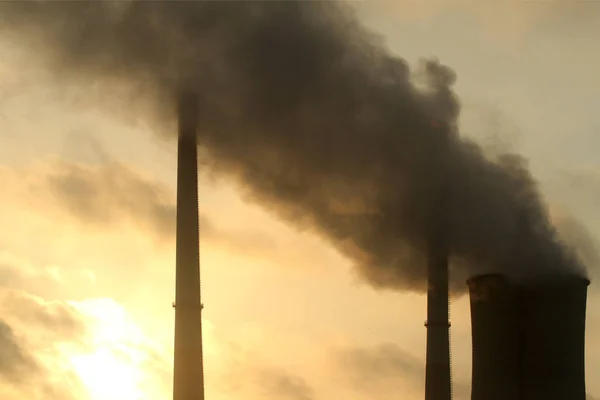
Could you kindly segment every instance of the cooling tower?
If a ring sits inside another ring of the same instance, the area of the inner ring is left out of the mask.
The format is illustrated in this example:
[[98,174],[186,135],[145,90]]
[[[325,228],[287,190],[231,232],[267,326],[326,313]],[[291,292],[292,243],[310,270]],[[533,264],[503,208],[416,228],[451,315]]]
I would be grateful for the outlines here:
[[199,233],[196,128],[198,107],[196,96],[187,94],[179,98],[179,133],[178,144],[176,242],[176,283],[175,322],[174,363],[173,400],[204,400],[204,390],[202,334],[199,258]]
[[472,400],[519,400],[519,362],[520,336],[518,312],[518,290],[501,275],[491,274],[472,278],[467,281],[470,293],[470,302],[472,325]]
[[521,289],[521,305],[522,309],[521,320],[522,342],[521,391],[523,400],[586,400],[585,369],[585,331],[586,307],[588,280],[573,276],[560,276],[544,279],[528,284]]
[[435,234],[431,243],[428,258],[428,282],[427,305],[427,320],[426,324],[427,330],[426,365],[425,382],[425,400],[452,400],[451,376],[450,343],[449,302],[448,271],[448,253],[444,244],[443,235]]

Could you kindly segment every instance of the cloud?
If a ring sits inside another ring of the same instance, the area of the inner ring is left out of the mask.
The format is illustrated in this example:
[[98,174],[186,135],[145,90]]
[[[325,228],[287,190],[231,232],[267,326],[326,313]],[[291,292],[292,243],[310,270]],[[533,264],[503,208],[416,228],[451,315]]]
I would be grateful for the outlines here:
[[591,170],[577,170],[561,171],[549,184],[550,193],[554,196],[566,200],[570,200],[579,202],[578,206],[596,206],[600,201],[600,171],[593,169]]
[[380,398],[386,399],[391,398],[398,393],[405,393],[409,398],[416,397],[422,390],[424,375],[424,365],[422,361],[395,345],[390,343],[372,347],[351,347],[339,350],[334,357],[337,370],[344,380],[354,390],[362,394],[378,393]]
[[12,328],[4,322],[0,320],[0,373],[4,378],[13,383],[23,383],[26,377],[39,372],[39,367],[31,355],[23,351],[20,346]]
[[222,376],[222,380],[228,382],[224,387],[224,391],[245,399],[274,398],[285,400],[311,400],[315,399],[315,393],[312,387],[301,377],[281,367],[260,365],[252,362],[232,364],[228,366],[230,371]]
[[37,287],[51,288],[56,287],[57,281],[57,277],[50,269],[42,270],[34,269],[26,262],[13,256],[5,251],[0,251],[0,287],[8,288],[15,287],[21,288],[28,287],[28,288]]
[[72,369],[64,367],[60,348],[66,344],[76,345],[78,339],[85,337],[85,319],[66,303],[46,302],[22,291],[16,290],[0,289],[0,308],[3,318],[0,322],[0,395],[9,400],[24,398],[35,400],[47,399],[58,400],[74,400],[80,398],[86,392]]
[[373,348],[349,348],[339,352],[338,356],[340,364],[347,366],[349,374],[356,374],[357,376],[364,376],[366,380],[373,380],[384,379],[389,377],[404,376],[411,378],[422,378],[424,369],[423,362],[417,358],[393,344],[383,344]]
[[315,398],[314,391],[305,380],[298,376],[296,376],[285,370],[274,368],[268,368],[257,371],[259,372],[261,385],[266,389],[265,394],[269,396],[274,396],[281,399],[298,400],[311,400]]
[[316,398],[316,392],[312,385],[297,371],[293,371],[285,365],[288,360],[277,352],[276,360],[268,356],[269,351],[274,349],[273,340],[283,339],[282,337],[256,341],[249,340],[242,332],[221,332],[214,325],[209,325],[208,335],[205,333],[205,344],[208,336],[209,348],[216,352],[207,357],[207,365],[218,366],[208,373],[214,372],[216,377],[215,381],[214,391],[226,394],[240,399],[249,400],[268,398],[275,398],[285,400],[312,400]]
[[[423,360],[415,356],[393,343],[384,343],[376,346],[366,347],[350,347],[338,350],[334,357],[339,371],[343,374],[354,389],[366,395],[378,392],[378,398],[391,399],[397,397],[397,393],[409,393],[410,398],[423,398],[424,391],[425,364]],[[470,396],[470,385],[459,379],[455,379],[453,383],[453,397],[458,400],[467,400]]]
[[[76,162],[59,159],[50,159],[40,163],[23,167],[0,167],[0,185],[11,188],[15,208],[23,210],[26,203],[29,213],[37,213],[47,219],[53,216],[55,220],[80,224],[84,229],[108,232],[118,229],[132,227],[160,245],[172,246],[175,234],[176,207],[175,194],[167,185],[149,174],[112,158],[95,139],[83,139],[75,134],[78,139],[72,140],[78,149],[85,148],[87,162]],[[229,211],[214,205],[200,211],[200,233],[202,242],[223,249],[232,254],[264,261],[274,265],[313,265],[323,262],[331,263],[329,254],[317,245],[321,243],[315,238],[302,239],[294,230],[281,225],[284,234],[274,234],[255,220],[245,221],[245,211],[240,214],[240,219],[225,227],[220,221]],[[241,202],[233,212],[240,212],[239,207],[249,207]],[[3,198],[0,202],[8,204],[11,199]]]
[[161,239],[172,238],[174,233],[175,209],[171,194],[160,184],[115,161],[97,167],[83,164],[59,161],[49,168],[45,177],[48,187],[69,214],[86,223],[101,227],[113,225],[123,218],[128,218]]
[[[43,177],[48,189],[58,201],[62,211],[86,225],[109,230],[128,220],[165,244],[174,240],[176,211],[175,196],[164,184],[120,162],[111,160],[97,165],[57,161],[48,166]],[[205,212],[200,213],[200,230],[201,240],[223,248],[233,253],[288,265],[306,259],[311,252],[301,245],[289,246],[264,231],[242,226],[234,228],[223,228],[210,216]]]
[[571,170],[567,171],[561,171],[545,183],[544,188],[551,202],[551,216],[555,224],[560,237],[576,254],[580,259],[587,266],[591,276],[595,276],[600,268],[600,244],[596,238],[600,231],[600,214],[596,206],[600,203],[600,173],[595,170]]
[[396,20],[428,22],[432,20],[442,20],[447,19],[448,15],[458,11],[460,15],[474,17],[482,34],[497,40],[498,45],[507,44],[518,48],[520,39],[525,35],[531,35],[541,30],[553,32],[560,31],[564,29],[576,30],[586,26],[596,30],[598,25],[594,23],[598,16],[590,10],[596,5],[594,1],[587,2],[573,1],[562,1],[544,0],[529,4],[524,3],[520,0],[500,0],[492,2],[458,2],[450,0],[411,2],[393,2],[377,0],[370,0],[352,3],[363,15],[381,18],[388,18]]
[[[44,299],[26,291],[35,288],[44,269],[29,265],[17,257],[10,257],[5,251],[0,258],[2,265],[0,277],[0,387],[0,398],[11,400],[25,398],[29,400],[80,400],[86,398],[92,390],[97,399],[119,400],[132,391],[134,385],[149,399],[163,398],[169,395],[172,373],[167,349],[151,341],[140,331],[120,304],[109,298],[87,299],[76,302]],[[212,360],[211,349],[214,333],[206,332],[208,374],[215,375],[222,385],[206,389],[218,396],[224,393],[234,393],[242,400],[254,400],[270,397],[286,400],[311,400],[315,398],[313,388],[300,376],[261,357],[261,353],[248,346],[230,342],[220,334],[216,339],[222,343],[224,351],[218,355],[219,360]],[[127,380],[128,391],[117,392],[122,380]],[[62,282],[48,278],[48,282],[60,287]],[[108,381],[115,383],[112,388]]]
[[[423,398],[424,390],[425,364],[423,360],[416,357],[397,345],[389,342],[375,346],[357,347],[348,347],[337,351],[334,355],[338,370],[345,374],[348,381],[352,383],[355,389],[367,395],[376,393],[379,399],[396,398],[398,393],[407,393],[414,394],[414,399]],[[469,400],[471,392],[470,377],[460,377],[453,376],[453,398],[457,400]],[[597,400],[592,394],[587,394],[586,400]]]
[[600,266],[600,244],[590,231],[585,225],[568,214],[556,212],[554,219],[557,230],[562,241],[571,249],[584,265],[588,266],[588,271],[592,277],[596,275]]
[[[0,279],[0,385],[0,398],[10,400],[25,399],[32,400],[79,400],[89,398],[90,393],[100,399],[118,400],[138,390],[136,385],[150,391],[144,393],[150,396],[164,397],[162,391],[168,386],[164,375],[170,375],[170,369],[162,350],[133,328],[128,328],[132,323],[129,316],[118,303],[110,300],[88,299],[76,302],[63,300],[49,300],[26,291],[36,286],[31,281],[39,278],[35,267],[23,274],[21,269],[28,266],[15,257],[11,258],[3,254],[2,275],[15,278],[10,280]],[[99,382],[107,388],[106,393],[97,391]],[[117,382],[119,377],[127,383]],[[111,379],[116,386],[108,384]],[[115,395],[114,391],[124,391]]]

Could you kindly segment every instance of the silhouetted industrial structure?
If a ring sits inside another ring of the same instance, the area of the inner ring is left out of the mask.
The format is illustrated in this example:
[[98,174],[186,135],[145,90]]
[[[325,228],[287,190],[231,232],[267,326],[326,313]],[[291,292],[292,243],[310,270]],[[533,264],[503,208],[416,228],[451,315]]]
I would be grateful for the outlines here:
[[488,275],[471,278],[468,282],[470,290],[473,352],[472,361],[472,400],[514,399],[519,400],[586,400],[585,374],[585,328],[587,289],[590,280],[576,276],[560,275],[540,277],[534,281],[518,284],[512,283],[500,275]]
[[516,312],[518,305],[518,292],[516,287],[512,285],[501,275],[493,274],[472,278],[467,281],[469,287],[470,295],[472,342],[472,399],[501,400],[519,400],[519,323]]
[[523,399],[540,400],[586,400],[585,369],[585,332],[587,289],[589,283],[587,279],[574,276],[560,276],[543,279],[522,288],[520,298],[521,305],[520,316],[522,340],[521,353],[521,391]]
[[203,346],[202,341],[202,323],[201,314],[202,308],[200,287],[199,241],[198,188],[198,176],[196,135],[198,106],[197,98],[192,94],[184,94],[179,98],[178,111],[179,137],[178,142],[176,237],[176,286],[175,317],[174,367],[173,390],[173,400],[204,400]]
[[[500,274],[487,274],[469,279],[472,332],[472,400],[585,400],[585,322],[588,279],[564,275],[548,276],[517,284]],[[204,384],[202,330],[202,313],[199,253],[198,177],[196,132],[198,117],[198,100],[194,94],[180,95],[178,110],[179,127],[177,181],[176,278],[175,325],[173,400],[204,400]],[[432,233],[428,256],[427,337],[425,385],[425,400],[452,400],[450,340],[448,254],[442,223]]]
[[449,299],[448,253],[443,232],[443,225],[440,225],[439,230],[434,230],[428,256],[428,281],[427,304],[427,320],[425,324],[427,331],[425,389],[425,400],[452,400],[451,374],[450,343]]

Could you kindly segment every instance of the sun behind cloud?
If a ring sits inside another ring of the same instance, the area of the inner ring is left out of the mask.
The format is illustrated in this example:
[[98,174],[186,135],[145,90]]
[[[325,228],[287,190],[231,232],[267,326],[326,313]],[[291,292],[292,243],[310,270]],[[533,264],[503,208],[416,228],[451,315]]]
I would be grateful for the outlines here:
[[90,400],[121,399],[140,399],[147,398],[142,391],[138,387],[137,383],[140,378],[140,371],[134,366],[120,360],[110,348],[98,348],[92,353],[73,356],[70,360],[84,385],[89,390]]
[[74,304],[77,308],[92,319],[93,332],[91,336],[90,351],[77,353],[70,355],[69,359],[75,371],[88,391],[90,400],[138,400],[154,400],[163,397],[163,393],[158,393],[144,384],[147,380],[148,371],[144,371],[145,362],[151,357],[150,352],[152,344],[148,340],[130,319],[123,307],[111,299],[92,299]]

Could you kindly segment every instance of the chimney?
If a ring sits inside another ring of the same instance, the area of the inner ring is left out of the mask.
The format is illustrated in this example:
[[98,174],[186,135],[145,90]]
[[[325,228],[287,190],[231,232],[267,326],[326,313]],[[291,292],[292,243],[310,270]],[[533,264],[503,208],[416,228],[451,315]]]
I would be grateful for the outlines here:
[[425,324],[427,331],[425,387],[425,400],[452,400],[451,376],[450,343],[449,300],[448,254],[442,229],[433,234],[428,257],[428,282],[427,305],[427,320]]
[[179,99],[178,110],[179,135],[178,142],[176,240],[176,287],[175,316],[174,365],[173,400],[204,400],[204,386],[201,312],[203,308],[200,295],[199,248],[198,183],[196,132],[197,126],[198,100],[194,94],[182,94]]
[[522,359],[521,374],[522,398],[528,400],[586,400],[585,369],[585,331],[587,288],[590,282],[586,279],[574,276],[556,276],[526,284],[521,290],[521,303]]
[[490,274],[472,278],[467,281],[470,294],[470,303],[472,323],[472,400],[519,400],[519,351],[520,345],[518,317],[518,292],[516,287],[508,282],[502,275]]

